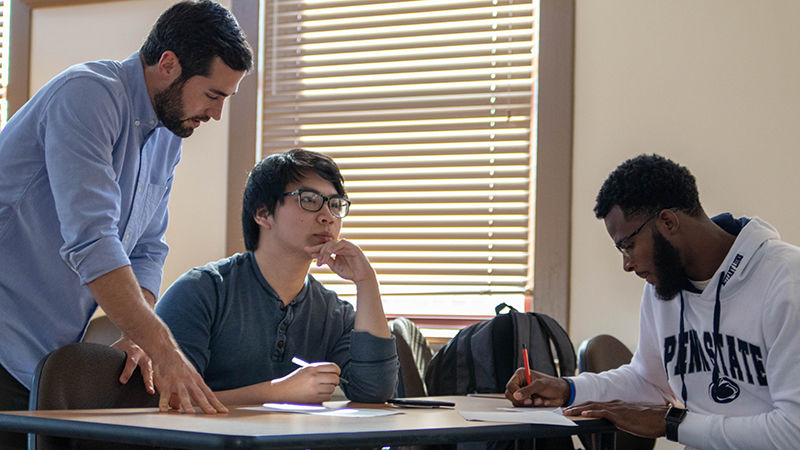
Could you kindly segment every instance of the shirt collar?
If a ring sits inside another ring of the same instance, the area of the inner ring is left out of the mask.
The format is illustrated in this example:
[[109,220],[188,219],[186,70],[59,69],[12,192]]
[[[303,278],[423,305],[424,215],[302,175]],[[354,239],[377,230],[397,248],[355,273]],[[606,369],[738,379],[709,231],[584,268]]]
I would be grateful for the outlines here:
[[127,80],[126,87],[128,91],[133,105],[134,125],[140,129],[145,136],[158,127],[163,125],[158,119],[148,92],[145,81],[143,64],[138,50],[122,62],[122,68]]

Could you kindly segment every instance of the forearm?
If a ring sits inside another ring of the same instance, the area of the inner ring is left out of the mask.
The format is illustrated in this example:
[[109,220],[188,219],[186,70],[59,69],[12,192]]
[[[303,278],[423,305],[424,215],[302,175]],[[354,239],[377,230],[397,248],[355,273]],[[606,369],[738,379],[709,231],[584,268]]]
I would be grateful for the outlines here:
[[778,449],[795,448],[800,440],[800,427],[795,419],[790,418],[785,411],[776,409],[767,413],[754,416],[732,417],[726,417],[719,415],[704,415],[690,412],[678,428],[679,443],[692,447],[712,449]]
[[281,400],[269,395],[271,382],[262,382],[233,389],[218,391],[214,391],[217,397],[224,405],[244,405],[261,404],[267,402],[289,401],[285,399]]
[[142,294],[146,302],[150,305],[151,309],[155,308],[156,299],[154,294],[147,289],[143,287],[140,287],[141,291]]
[[642,377],[629,365],[625,365],[619,368],[603,372],[599,374],[587,373],[571,378],[575,384],[576,394],[573,404],[577,405],[587,401],[598,401],[602,402],[616,400],[621,400],[633,403],[664,403],[677,401],[668,389],[668,386],[655,386]]
[[137,281],[130,266],[124,266],[99,277],[87,284],[96,301],[122,333],[144,349],[150,355],[159,355],[176,347],[169,331],[160,319],[154,313],[148,297],[155,303],[155,299],[153,295],[144,294]]
[[373,271],[372,276],[356,283],[357,291],[357,302],[356,315],[354,325],[354,329],[358,331],[365,331],[377,337],[387,338],[391,337],[382,304],[377,278]]

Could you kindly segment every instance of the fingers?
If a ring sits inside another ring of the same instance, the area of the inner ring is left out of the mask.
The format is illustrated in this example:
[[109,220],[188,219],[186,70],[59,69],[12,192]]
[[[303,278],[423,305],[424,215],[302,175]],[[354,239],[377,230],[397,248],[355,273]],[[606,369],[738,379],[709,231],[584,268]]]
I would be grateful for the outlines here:
[[169,395],[160,395],[159,402],[159,411],[162,412],[166,412],[169,410],[170,400]]
[[[202,383],[199,387],[202,398],[208,406],[214,413],[218,412],[221,413],[225,413],[229,412],[226,406],[222,403],[205,383]],[[207,413],[210,413],[205,409],[203,410]]]
[[527,382],[526,372],[524,368],[517,369],[508,382],[506,388],[506,397],[516,406],[528,406],[532,405],[531,394],[526,393],[525,389]]
[[330,362],[316,362],[309,365],[308,367],[313,368],[317,371],[323,373],[332,373],[338,375],[341,373],[341,370],[337,364]]
[[184,358],[180,357],[171,361],[173,365],[168,364],[153,371],[155,384],[161,397],[159,401],[159,409],[164,412],[171,408],[185,412],[196,412],[193,405],[197,405],[205,414],[227,413],[228,409],[220,402],[208,386],[203,382],[202,378]]
[[150,394],[156,394],[154,383],[152,361],[148,358],[147,363],[139,366],[142,368],[142,374],[146,389]]
[[132,355],[126,357],[125,365],[121,374],[118,381],[122,384],[126,384],[132,375],[138,365],[138,358]]
[[346,240],[336,240],[313,246],[306,247],[305,249],[312,257],[317,259],[317,265],[328,264],[328,265],[332,264],[337,256],[353,256],[363,254],[363,253],[359,247],[351,242]]

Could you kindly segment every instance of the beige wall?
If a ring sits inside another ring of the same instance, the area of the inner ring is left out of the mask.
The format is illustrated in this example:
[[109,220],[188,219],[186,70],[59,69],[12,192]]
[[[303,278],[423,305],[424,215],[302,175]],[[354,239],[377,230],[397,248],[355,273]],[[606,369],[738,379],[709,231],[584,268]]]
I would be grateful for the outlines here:
[[[633,350],[637,344],[639,300],[643,284],[637,276],[621,271],[622,260],[600,222],[593,217],[594,196],[608,173],[624,159],[643,152],[663,154],[689,167],[697,178],[702,204],[710,215],[726,211],[739,215],[758,215],[777,227],[785,240],[800,245],[800,217],[795,198],[800,189],[800,125],[800,58],[799,2],[792,0],[769,0],[758,2],[739,0],[604,0],[578,0],[576,11],[575,108],[574,129],[570,333],[576,345],[586,338],[599,333],[615,334]],[[682,448],[661,438],[656,448]]]
[[800,189],[800,127],[797,123],[800,118],[800,29],[795,21],[800,14],[800,2],[789,0],[746,1],[742,0],[607,0],[603,1],[578,0],[576,15],[576,60],[570,332],[577,345],[585,337],[604,332],[618,336],[632,349],[637,343],[638,307],[643,281],[621,270],[622,261],[600,222],[593,217],[594,196],[608,173],[624,159],[646,151],[662,154],[688,166],[698,179],[701,200],[709,216],[726,210],[738,215],[757,215],[776,226],[786,241],[800,244],[800,217],[795,198]]
[[[170,248],[164,271],[162,291],[181,274],[191,267],[224,257],[225,215],[225,188],[227,181],[227,154],[228,126],[226,105],[222,121],[205,124],[184,142],[182,158],[176,172],[170,204],[170,223],[166,235]],[[140,47],[150,28],[161,12],[173,4],[173,0],[131,0],[67,7],[39,8],[32,11],[30,90],[35,92],[54,75],[75,63],[98,59],[124,59]]]

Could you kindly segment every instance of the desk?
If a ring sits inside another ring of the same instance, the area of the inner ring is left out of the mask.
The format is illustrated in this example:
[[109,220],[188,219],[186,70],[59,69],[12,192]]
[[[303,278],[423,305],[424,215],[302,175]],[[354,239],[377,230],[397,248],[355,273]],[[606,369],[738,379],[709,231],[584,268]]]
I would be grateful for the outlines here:
[[[370,418],[353,419],[230,408],[230,413],[224,415],[182,414],[177,412],[161,413],[152,408],[89,410],[35,411],[0,412],[0,429],[68,437],[77,437],[134,444],[187,448],[289,448],[440,444],[451,444],[457,442],[520,439],[565,436],[581,433],[603,433],[604,446],[613,445],[613,432],[617,429],[607,421],[598,419],[579,419],[576,427],[465,421],[456,410],[489,410],[510,405],[506,399],[456,396],[433,397],[457,403],[456,408],[438,408],[434,409],[404,408],[402,414]],[[390,406],[349,403],[352,408],[395,408]]]

